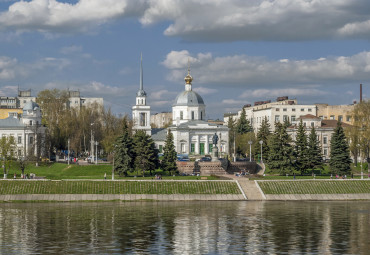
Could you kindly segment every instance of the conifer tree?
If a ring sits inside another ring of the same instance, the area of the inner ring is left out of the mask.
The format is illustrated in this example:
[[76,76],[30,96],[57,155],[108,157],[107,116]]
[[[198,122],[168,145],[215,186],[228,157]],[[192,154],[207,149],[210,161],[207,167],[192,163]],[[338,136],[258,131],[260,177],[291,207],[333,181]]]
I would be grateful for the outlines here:
[[322,157],[320,143],[318,139],[316,131],[314,127],[312,127],[311,130],[310,134],[308,138],[308,165],[309,169],[320,168],[322,169],[323,168],[322,164]]
[[255,144],[254,145],[255,158],[258,158],[258,154],[259,156],[261,152],[261,144],[258,142],[263,141],[262,148],[262,157],[266,159],[268,158],[268,150],[269,152],[268,141],[269,137],[271,136],[270,125],[266,117],[264,118],[263,119],[261,125],[257,133],[257,139]]
[[298,126],[297,135],[295,143],[296,151],[296,160],[295,164],[296,168],[301,174],[301,175],[305,174],[308,168],[309,168],[308,155],[308,147],[307,136],[305,132],[305,129],[302,120],[301,120]]
[[244,134],[250,132],[254,131],[253,130],[252,125],[251,127],[250,121],[246,119],[246,115],[245,108],[243,107],[241,115],[237,123],[237,132],[240,134]]
[[158,152],[155,146],[154,142],[151,137],[141,130],[140,130],[135,133],[135,134],[133,138],[134,143],[135,161],[134,159],[135,167],[135,168],[137,172],[142,171],[143,176],[145,176],[145,171],[148,170],[150,171],[150,175],[152,175],[152,171],[158,166]]
[[347,174],[349,174],[351,170],[350,167],[351,160],[350,157],[349,148],[346,137],[345,135],[340,121],[339,120],[337,126],[334,130],[334,132],[331,138],[331,142],[330,149],[331,147],[330,155],[330,159],[329,163],[330,169],[333,173],[342,175]]
[[123,134],[116,139],[114,154],[114,158],[115,162],[114,171],[119,173],[121,175],[127,176],[129,171],[133,171],[134,161],[134,150],[132,138],[129,133],[128,128],[126,123],[124,123],[123,130]]
[[166,139],[164,149],[163,160],[162,158],[161,166],[164,171],[169,171],[171,175],[177,172],[177,166],[176,162],[177,158],[177,152],[175,151],[174,140],[172,132],[168,128],[168,133]]
[[269,146],[268,164],[271,169],[275,169],[279,170],[280,174],[293,173],[294,155],[294,151],[291,145],[291,139],[287,132],[286,127],[280,123],[276,123],[275,131],[269,140],[268,146]]

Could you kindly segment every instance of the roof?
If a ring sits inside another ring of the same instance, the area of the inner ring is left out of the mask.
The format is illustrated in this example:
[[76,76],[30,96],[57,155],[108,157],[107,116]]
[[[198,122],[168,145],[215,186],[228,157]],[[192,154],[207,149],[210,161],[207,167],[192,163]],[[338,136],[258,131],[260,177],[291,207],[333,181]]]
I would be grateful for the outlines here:
[[[320,127],[325,128],[333,128],[337,127],[337,125],[338,121],[336,120],[322,120],[322,126]],[[352,125],[345,123],[342,122],[341,124],[343,128],[349,127],[353,126]]]
[[197,93],[191,90],[189,91],[184,91],[179,94],[178,95],[175,100],[175,102],[173,106],[193,106],[204,105],[204,102],[201,96]]
[[24,124],[18,119],[13,117],[9,117],[5,119],[0,119],[0,128],[17,127],[24,127]]
[[307,119],[311,119],[320,120],[322,119],[316,116],[311,114],[307,114],[307,115],[300,116],[300,117],[296,119],[303,119],[301,120]]
[[26,103],[23,108],[24,111],[29,110],[35,110],[36,107],[39,108],[39,105],[36,103],[32,101],[30,101]]
[[228,130],[228,128],[227,126],[219,125],[214,123],[210,123],[206,121],[200,120],[191,120],[193,121],[189,121],[179,124],[178,126],[174,125],[173,125],[169,127],[173,128],[177,127],[177,129],[187,129],[191,128],[202,129],[219,129]]
[[154,141],[165,141],[167,136],[167,129],[165,128],[152,128],[151,133],[151,137],[153,140]]

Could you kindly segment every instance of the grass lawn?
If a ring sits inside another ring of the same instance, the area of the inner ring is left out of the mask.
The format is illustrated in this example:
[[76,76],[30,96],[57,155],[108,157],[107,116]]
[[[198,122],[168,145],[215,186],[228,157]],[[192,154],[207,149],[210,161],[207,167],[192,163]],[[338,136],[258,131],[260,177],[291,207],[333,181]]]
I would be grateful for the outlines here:
[[[69,165],[61,163],[53,163],[51,164],[43,164],[37,167],[33,164],[28,164],[25,170],[25,174],[33,173],[37,176],[45,177],[45,179],[57,180],[66,179],[104,179],[104,174],[107,173],[107,179],[112,179],[112,165],[108,164],[100,165],[77,165],[73,164]],[[167,180],[196,180],[201,178],[198,176],[162,176],[162,179]],[[121,177],[115,174],[115,179],[136,180],[141,180],[145,179],[150,180],[154,178],[153,176],[143,177],[139,176],[134,178],[134,174],[130,177]],[[18,166],[14,164],[8,174],[8,179],[13,179],[14,173],[16,173],[19,179],[21,175],[21,172]],[[214,176],[207,176],[207,180],[217,180],[218,178]]]

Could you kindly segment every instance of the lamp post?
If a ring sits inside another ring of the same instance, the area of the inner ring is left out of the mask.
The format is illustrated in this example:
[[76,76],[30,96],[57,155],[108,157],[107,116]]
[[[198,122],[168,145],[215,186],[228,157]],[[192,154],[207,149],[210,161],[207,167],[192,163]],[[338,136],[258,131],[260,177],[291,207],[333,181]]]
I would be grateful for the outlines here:
[[363,175],[362,162],[361,153],[360,148],[360,144],[357,144],[359,154],[360,158],[361,168],[361,179],[363,179]]
[[248,141],[248,143],[250,146],[250,163],[252,160],[252,155],[251,146],[253,142],[252,141]]
[[234,130],[234,162],[236,162],[236,147],[235,142],[236,138],[235,134],[236,134]]
[[263,140],[262,140],[260,141],[259,142],[260,146],[261,144],[261,163],[263,163],[263,152],[262,148],[263,144]]
[[68,166],[70,163],[70,139],[68,139],[68,159],[67,157],[68,161]]
[[115,150],[117,146],[115,144],[114,147],[113,154],[113,158],[112,173],[112,182],[114,179],[114,171],[115,157]]
[[97,165],[98,158],[97,155],[97,147],[99,143],[97,141],[95,142],[96,148],[96,153],[95,151],[96,155],[96,159],[95,164]]
[[91,158],[91,162],[95,161],[94,160],[94,144],[93,131],[93,127],[92,127],[94,124],[95,123],[91,123],[91,141],[90,140],[91,148],[90,154]]

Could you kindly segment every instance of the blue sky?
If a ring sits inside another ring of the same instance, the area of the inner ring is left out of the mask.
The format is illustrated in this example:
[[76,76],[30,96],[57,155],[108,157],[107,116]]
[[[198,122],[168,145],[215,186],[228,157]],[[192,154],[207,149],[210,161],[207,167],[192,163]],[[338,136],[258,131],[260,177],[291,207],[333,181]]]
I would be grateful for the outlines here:
[[67,1],[45,0],[22,1],[0,0],[0,95],[16,96],[18,85],[22,90],[31,89],[34,96],[41,90],[53,88],[79,90],[83,96],[104,97],[105,107],[111,107],[115,113],[131,114],[131,108],[135,101],[135,94],[139,86],[140,53],[143,52],[144,86],[153,112],[170,111],[175,96],[184,89],[184,78],[187,72],[187,62],[190,58],[193,87],[205,100],[208,118],[222,118],[224,113],[237,111],[245,104],[263,100],[274,100],[278,95],[297,99],[300,104],[324,103],[335,104],[350,104],[355,100],[359,100],[359,84],[363,83],[364,98],[370,98],[370,2],[366,0],[265,0],[107,0],[85,0]]

